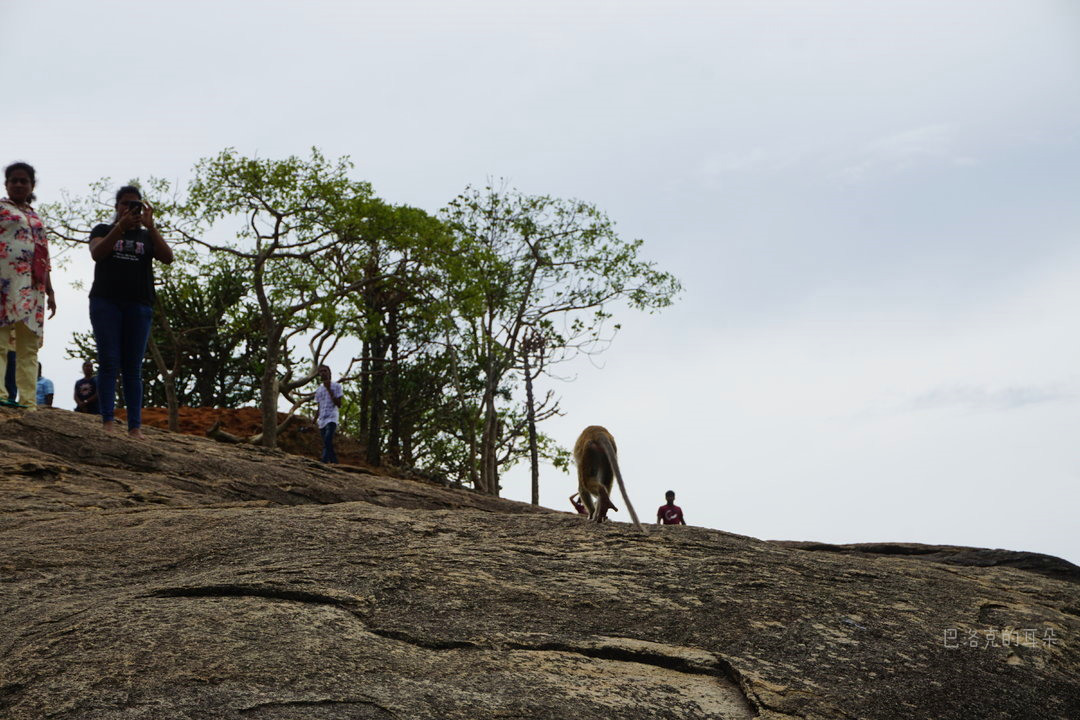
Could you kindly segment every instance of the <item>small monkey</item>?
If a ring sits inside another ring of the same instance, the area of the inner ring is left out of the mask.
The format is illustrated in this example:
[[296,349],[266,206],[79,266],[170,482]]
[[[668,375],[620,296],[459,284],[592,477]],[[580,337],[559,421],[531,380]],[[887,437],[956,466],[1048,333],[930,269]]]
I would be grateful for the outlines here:
[[584,504],[592,521],[600,522],[604,520],[608,509],[618,510],[611,502],[610,498],[613,478],[617,480],[621,493],[636,527],[644,533],[644,529],[641,525],[627,494],[618,463],[617,450],[613,436],[602,426],[588,426],[581,434],[575,444],[573,452],[578,471],[580,499]]

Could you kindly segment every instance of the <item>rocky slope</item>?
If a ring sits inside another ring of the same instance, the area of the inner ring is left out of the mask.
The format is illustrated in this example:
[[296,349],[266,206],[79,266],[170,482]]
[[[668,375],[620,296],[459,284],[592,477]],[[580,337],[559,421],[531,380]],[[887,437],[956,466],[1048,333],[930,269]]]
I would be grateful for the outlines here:
[[[592,525],[575,516],[293,456],[149,430],[149,441],[104,435],[93,420],[64,411],[0,412],[0,718],[1080,718],[1080,586],[1075,567],[1054,558],[1055,575],[968,549],[929,552],[870,552],[841,547],[770,543],[704,528],[670,527],[642,536],[623,524]],[[978,564],[949,563],[948,551],[967,550],[981,558]]]
[[[231,408],[188,407],[182,405],[178,410],[178,432],[206,438],[207,431],[216,425],[224,432],[240,438],[246,439],[261,432],[262,417],[260,409],[253,407]],[[321,458],[322,446],[321,436],[315,423],[306,416],[298,415],[278,433],[278,447],[291,454],[303,455],[317,460]],[[340,462],[365,467],[365,447],[340,431],[335,438],[335,448]],[[168,430],[168,410],[164,408],[142,408],[142,425]],[[117,409],[117,420],[126,420],[126,413],[121,409]],[[279,424],[286,419],[285,413],[278,413]]]

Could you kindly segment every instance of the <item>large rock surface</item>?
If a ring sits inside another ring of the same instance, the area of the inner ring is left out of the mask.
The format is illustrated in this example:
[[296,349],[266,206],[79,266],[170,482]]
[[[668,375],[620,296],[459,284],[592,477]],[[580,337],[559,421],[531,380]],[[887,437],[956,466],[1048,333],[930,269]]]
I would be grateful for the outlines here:
[[[767,542],[703,528],[668,527],[643,536],[619,522],[596,526],[574,516],[428,484],[323,464],[280,453],[151,430],[144,442],[103,434],[92,419],[62,411],[0,412],[0,718],[312,718],[564,718],[1039,719],[1080,717],[1080,590],[1076,566],[1040,555],[1021,563],[1013,552],[918,546],[832,546]],[[978,561],[956,562],[959,550]]]

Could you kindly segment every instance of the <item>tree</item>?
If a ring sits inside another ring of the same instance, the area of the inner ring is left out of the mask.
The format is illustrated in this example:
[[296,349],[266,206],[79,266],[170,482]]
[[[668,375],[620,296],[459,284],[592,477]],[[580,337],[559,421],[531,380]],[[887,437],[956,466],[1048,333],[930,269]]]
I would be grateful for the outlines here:
[[610,324],[612,303],[622,302],[635,309],[651,311],[668,306],[682,287],[673,276],[638,258],[642,240],[624,241],[616,234],[613,224],[598,208],[585,202],[522,194],[514,189],[487,187],[481,190],[469,188],[451,202],[442,215],[458,237],[460,253],[474,270],[456,289],[462,307],[475,309],[461,314],[460,345],[478,367],[484,386],[476,411],[481,419],[478,488],[497,496],[501,446],[505,448],[499,427],[506,414],[497,407],[500,394],[507,394],[505,382],[521,356],[520,343],[527,333],[536,333],[550,350],[549,366],[580,353],[596,353],[606,348],[619,326]]
[[[338,342],[336,302],[374,281],[353,259],[363,249],[355,243],[356,229],[363,226],[372,196],[370,184],[349,179],[351,164],[346,157],[332,164],[315,148],[307,161],[294,156],[281,161],[242,157],[228,148],[215,157],[198,162],[189,191],[188,214],[204,223],[214,224],[228,219],[239,221],[235,240],[212,242],[193,235],[189,238],[214,252],[231,255],[243,276],[249,279],[257,315],[265,340],[261,351],[262,371],[259,384],[263,424],[262,445],[275,448],[278,430],[277,407],[280,395],[293,398],[293,412],[302,401],[291,394],[314,379],[316,367]],[[290,362],[289,349],[305,339],[308,343],[312,362],[302,370]]]
[[[533,381],[538,373],[542,372],[545,347],[544,338],[539,334],[534,332],[523,339],[521,346],[522,366],[526,390],[526,409],[531,480],[531,501],[533,505],[539,505],[539,458],[537,432],[536,428],[537,418]],[[539,363],[534,372],[530,365],[530,358],[535,357],[539,358]]]
[[361,290],[343,299],[344,307],[342,331],[362,341],[359,406],[355,417],[359,436],[365,439],[368,463],[379,465],[386,450],[393,465],[411,462],[411,436],[408,430],[407,407],[415,405],[416,393],[409,386],[409,363],[430,352],[433,337],[439,332],[440,321],[449,312],[438,292],[447,263],[453,258],[452,237],[441,221],[416,208],[392,205],[374,199],[367,207],[364,225],[351,227],[354,242],[361,247],[365,282]]
[[[234,407],[256,401],[261,366],[256,350],[262,344],[262,336],[253,307],[248,299],[249,287],[234,257],[225,255],[207,256],[190,251],[177,252],[177,260],[158,274],[157,304],[149,347],[156,371],[161,378],[172,425],[177,405],[224,407]],[[150,388],[150,399],[160,403],[158,388]]]

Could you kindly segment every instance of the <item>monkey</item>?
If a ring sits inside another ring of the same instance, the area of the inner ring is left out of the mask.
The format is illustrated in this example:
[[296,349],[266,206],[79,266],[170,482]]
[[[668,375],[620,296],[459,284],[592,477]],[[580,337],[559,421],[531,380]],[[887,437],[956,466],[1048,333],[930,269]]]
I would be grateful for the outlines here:
[[618,511],[610,499],[613,476],[618,482],[620,490],[635,525],[642,533],[646,532],[640,523],[625,488],[618,462],[616,445],[612,434],[602,426],[589,426],[583,430],[575,444],[573,453],[578,472],[580,498],[588,511],[590,520],[598,522],[605,520],[608,508]]

